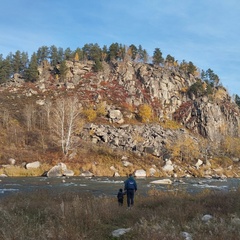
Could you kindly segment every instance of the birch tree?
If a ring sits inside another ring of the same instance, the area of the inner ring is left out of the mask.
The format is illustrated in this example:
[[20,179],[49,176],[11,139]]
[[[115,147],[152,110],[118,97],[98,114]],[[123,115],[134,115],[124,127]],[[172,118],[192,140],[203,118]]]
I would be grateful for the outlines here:
[[25,120],[26,128],[27,126],[27,131],[30,131],[34,129],[36,122],[36,110],[34,106],[32,105],[34,104],[28,104],[28,106],[27,104],[23,110],[23,116]]
[[72,97],[70,98],[63,98],[56,100],[55,104],[53,105],[53,109],[51,115],[51,120],[50,122],[51,130],[55,139],[57,143],[61,145],[62,151],[66,156],[72,147],[72,140],[75,133],[79,132],[79,131],[82,126],[83,125],[80,117],[81,109],[81,105],[76,97]]

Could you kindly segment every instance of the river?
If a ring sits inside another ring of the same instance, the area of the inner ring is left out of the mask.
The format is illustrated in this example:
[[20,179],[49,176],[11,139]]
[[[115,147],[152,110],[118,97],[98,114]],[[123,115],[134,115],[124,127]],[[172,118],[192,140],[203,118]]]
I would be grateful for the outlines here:
[[[2,177],[0,180],[0,197],[21,192],[33,192],[39,190],[48,190],[53,193],[63,192],[86,193],[91,193],[96,196],[116,196],[119,188],[123,188],[125,178],[118,177],[120,178],[97,177],[89,178],[79,177],[57,178],[35,177]],[[148,191],[152,189],[155,189],[163,191],[183,191],[194,194],[202,191],[205,189],[209,189],[219,191],[226,191],[235,190],[240,187],[240,179],[236,178],[222,179],[212,179],[190,178],[186,178],[178,180],[172,178],[173,184],[169,185],[152,184],[151,181],[161,179],[159,178],[148,178],[140,179],[136,178],[138,186],[137,194],[143,195],[147,195]]]

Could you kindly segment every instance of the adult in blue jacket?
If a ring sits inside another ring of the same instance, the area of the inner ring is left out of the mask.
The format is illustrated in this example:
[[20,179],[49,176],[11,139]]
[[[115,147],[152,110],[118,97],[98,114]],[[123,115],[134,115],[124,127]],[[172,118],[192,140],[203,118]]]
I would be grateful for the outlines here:
[[137,184],[135,180],[132,175],[133,174],[129,174],[129,178],[124,182],[124,190],[126,191],[127,195],[127,204],[129,208],[134,205],[134,194],[136,190],[137,192]]

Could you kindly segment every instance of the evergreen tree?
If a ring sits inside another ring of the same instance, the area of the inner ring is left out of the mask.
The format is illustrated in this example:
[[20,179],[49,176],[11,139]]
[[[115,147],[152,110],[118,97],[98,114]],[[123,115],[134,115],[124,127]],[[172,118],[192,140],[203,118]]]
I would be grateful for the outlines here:
[[96,60],[93,66],[93,71],[96,72],[101,71],[103,69],[102,62],[101,63],[100,59],[96,59]]
[[194,75],[197,70],[196,66],[190,61],[188,64],[187,69],[188,73],[190,73]]
[[44,60],[48,60],[49,56],[49,48],[46,46],[41,46],[43,47],[38,48],[37,53],[37,58],[38,64],[42,63]]
[[101,60],[102,56],[102,51],[98,44],[93,44],[95,45],[91,45],[90,52],[90,56],[89,56],[91,60],[93,60],[95,62],[93,68],[94,71],[97,72],[101,70],[102,70],[102,64]]
[[91,46],[90,48],[90,44],[85,44],[82,49],[83,53],[83,60],[85,61],[89,60],[90,50]]
[[20,71],[21,73],[24,72],[25,69],[27,69],[29,61],[28,57],[28,53],[26,52],[22,52],[21,55],[21,67]]
[[203,86],[203,84],[201,80],[199,80],[193,84],[189,87],[188,91],[187,91],[190,96],[193,94],[198,97],[204,95],[205,95],[206,92]]
[[114,43],[110,45],[109,50],[108,60],[110,61],[113,60],[117,60],[119,56],[119,45],[118,43]]
[[38,63],[37,54],[34,52],[31,57],[31,58],[28,69],[26,70],[25,75],[26,81],[34,82],[38,80]]
[[138,51],[139,60],[142,61],[143,61],[143,49],[141,45],[139,45],[138,48],[137,52]]
[[13,56],[12,64],[12,68],[14,73],[20,73],[21,69],[22,71],[21,60],[21,52],[18,50]]
[[173,66],[175,61],[175,58],[169,54],[166,56],[166,57],[165,61],[168,67],[169,66]]
[[141,47],[143,46],[139,45],[137,52],[138,51],[139,60],[142,62],[146,63],[148,60],[148,55],[146,50]]
[[131,55],[130,56],[133,61],[136,59],[138,51],[137,47],[133,44],[131,44],[129,48],[130,50]]
[[12,66],[13,74],[16,73],[23,73],[23,71],[27,68],[28,60],[28,54],[23,52],[22,53],[18,50],[12,57]]
[[186,73],[187,72],[188,64],[185,60],[181,60],[183,61],[180,63],[179,69],[185,72]]
[[153,64],[157,65],[161,65],[159,64],[163,63],[164,59],[163,59],[161,50],[159,48],[155,48],[153,56]]
[[98,44],[92,44],[90,45],[89,54],[89,60],[93,60],[94,61],[99,60],[101,59],[102,51]]
[[7,81],[11,76],[12,72],[11,67],[11,63],[10,58],[3,59],[1,55],[0,62],[0,83],[3,83]]
[[143,52],[143,61],[144,63],[148,62],[148,57],[149,59],[147,51],[144,49]]
[[102,49],[102,61],[107,61],[108,51],[108,49],[106,45],[104,45]]
[[93,44],[92,43],[90,44],[85,44],[82,50],[83,51],[83,55],[85,60],[89,60],[94,61],[93,71],[98,71],[102,69],[102,61],[101,63],[102,57],[102,50],[97,43]]
[[209,68],[207,71],[202,70],[201,73],[201,79],[210,85],[212,86],[210,87],[215,87],[219,85],[220,80],[218,76],[218,75],[215,74],[213,70]]
[[218,76],[218,75],[215,74],[213,70],[209,68],[206,72],[208,81],[210,82],[211,86],[218,86],[220,80]]
[[50,48],[50,62],[52,66],[56,66],[58,63],[58,57],[59,59],[58,54],[58,50],[56,46],[52,45]]
[[60,64],[59,73],[60,71],[60,80],[64,82],[65,80],[68,69],[68,68],[66,64],[66,60],[63,60]]
[[57,61],[58,63],[62,62],[65,58],[65,56],[63,48],[59,47],[57,53]]
[[119,44],[117,55],[117,59],[120,60],[124,60],[126,57],[126,46],[121,44]]
[[73,58],[73,54],[72,50],[68,47],[64,52],[65,60],[69,60]]
[[235,102],[238,106],[239,108],[240,106],[240,98],[236,93],[235,98]]
[[206,81],[207,79],[207,73],[203,70],[202,69],[200,76],[203,81]]

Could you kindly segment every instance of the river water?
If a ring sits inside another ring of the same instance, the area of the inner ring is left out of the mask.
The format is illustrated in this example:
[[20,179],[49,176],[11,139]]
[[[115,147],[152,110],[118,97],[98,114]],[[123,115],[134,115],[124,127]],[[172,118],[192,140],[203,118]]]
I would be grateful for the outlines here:
[[[90,193],[96,196],[109,196],[111,197],[116,196],[119,188],[123,188],[125,178],[120,178],[97,177],[89,178],[79,177],[57,178],[35,177],[2,177],[0,180],[0,197],[21,192],[32,192],[40,190],[48,190],[53,193],[63,192],[84,193]],[[180,180],[172,179],[173,183],[172,185],[166,185],[154,184],[150,183],[161,178],[148,178],[140,179],[136,178],[138,186],[137,194],[146,195],[152,189],[164,191],[183,191],[194,194],[202,191],[206,189],[209,189],[217,191],[233,191],[240,187],[240,179],[236,178],[231,178],[222,180],[212,179],[190,178],[184,178]]]

